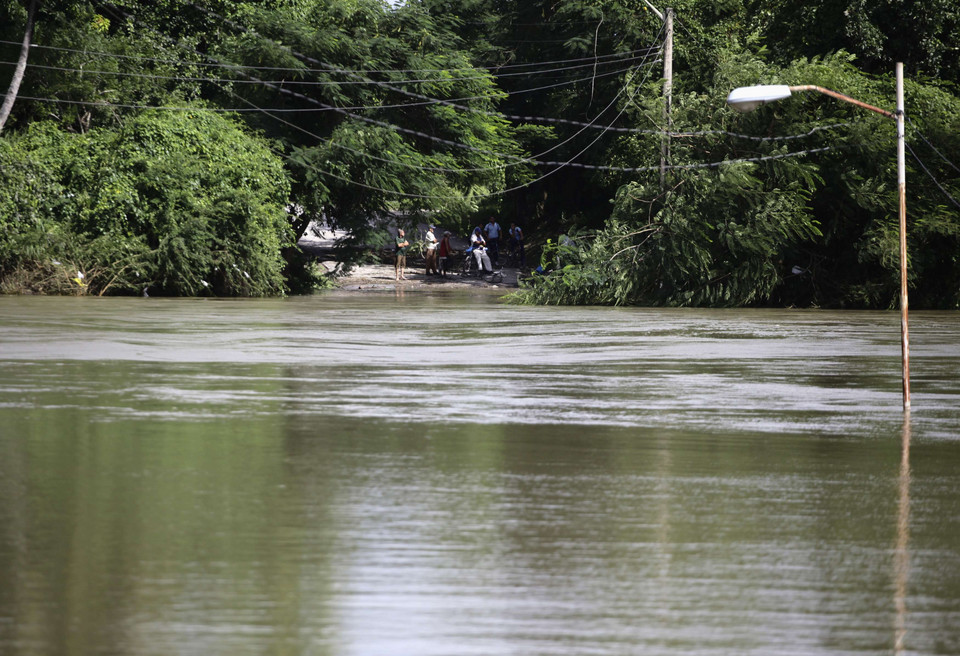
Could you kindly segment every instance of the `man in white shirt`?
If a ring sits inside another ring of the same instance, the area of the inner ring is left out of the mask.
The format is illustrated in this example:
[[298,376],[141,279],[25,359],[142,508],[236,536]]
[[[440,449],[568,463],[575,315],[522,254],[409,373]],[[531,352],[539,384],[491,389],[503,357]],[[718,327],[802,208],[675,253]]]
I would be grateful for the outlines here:
[[425,237],[426,247],[426,253],[425,257],[426,263],[425,275],[438,275],[436,255],[436,251],[438,243],[434,233],[435,226],[430,225]]
[[486,236],[487,248],[490,254],[490,257],[494,263],[498,263],[499,253],[499,239],[501,230],[500,226],[492,216],[484,228],[484,232]]

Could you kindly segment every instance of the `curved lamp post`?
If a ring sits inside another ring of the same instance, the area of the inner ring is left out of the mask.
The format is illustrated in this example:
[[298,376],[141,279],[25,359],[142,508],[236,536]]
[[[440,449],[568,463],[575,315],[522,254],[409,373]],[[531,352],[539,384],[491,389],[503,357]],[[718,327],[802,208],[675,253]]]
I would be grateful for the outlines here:
[[904,117],[903,68],[902,63],[896,63],[896,94],[897,110],[893,112],[876,107],[837,92],[811,85],[796,86],[778,85],[762,85],[733,89],[726,100],[732,108],[742,112],[751,111],[765,104],[788,98],[796,91],[815,91],[855,105],[895,120],[897,125],[900,261],[901,269],[901,289],[900,293],[902,366],[903,408],[906,413],[910,408],[908,308],[907,275],[905,172]]

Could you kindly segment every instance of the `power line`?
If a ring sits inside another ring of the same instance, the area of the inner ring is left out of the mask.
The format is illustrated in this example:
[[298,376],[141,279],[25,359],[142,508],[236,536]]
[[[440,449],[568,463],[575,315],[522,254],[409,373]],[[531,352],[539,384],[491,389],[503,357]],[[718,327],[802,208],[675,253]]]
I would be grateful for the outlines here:
[[[369,82],[400,93],[436,104],[442,104],[464,111],[513,120],[569,124],[584,127],[595,127],[592,121],[590,124],[563,119],[515,115],[489,111],[458,104],[454,101],[438,99],[397,88],[386,82],[367,80]],[[216,17],[225,23],[239,30],[275,44],[292,54],[313,63],[323,66],[331,71],[351,75],[356,75],[355,73],[326,65],[311,57],[278,43],[219,14],[200,6],[189,0],[184,1],[202,12]],[[646,131],[633,128],[618,128],[611,125],[599,129],[610,131],[630,133],[662,133],[662,131]],[[750,139],[754,138],[747,135],[735,135],[735,133],[725,133],[731,136]],[[807,134],[781,138],[784,139],[799,138]],[[759,138],[760,141],[774,140],[774,138]],[[662,27],[656,39],[658,41],[663,31]],[[826,129],[830,128],[822,127],[813,130]],[[648,52],[653,49],[647,48]]]
[[905,143],[906,148],[908,149],[922,169],[944,195],[960,210],[960,204],[942,185],[919,158],[910,145]]
[[[224,23],[242,32],[254,35],[264,41],[270,42],[291,54],[333,72],[357,77],[361,76],[348,70],[341,69],[331,66],[266,37],[217,13],[200,6],[189,0],[184,0],[187,4],[208,15],[214,16]],[[499,113],[491,113],[455,103],[451,101],[439,99],[398,88],[386,82],[367,80],[371,83],[404,95],[441,104],[465,111],[477,113],[485,113],[501,117]],[[655,40],[659,41],[659,35]]]
[[[686,170],[710,168],[716,168],[725,165],[743,163],[758,163],[782,159],[792,158],[829,151],[835,148],[831,146],[789,153],[748,158],[742,158],[705,163],[701,163],[682,165],[667,165],[666,169],[675,170]],[[586,169],[630,173],[659,171],[661,166],[631,167],[623,167],[567,163],[566,166]],[[557,162],[538,161],[537,164],[546,165],[553,165]]]
[[960,172],[960,168],[952,162],[931,143],[923,134],[918,127],[913,121],[908,119],[913,129],[928,146],[950,166],[958,172]]
[[[634,167],[619,167],[578,164],[572,160],[591,147],[592,142],[567,162],[529,161],[538,165],[555,166],[554,170],[534,180],[519,186],[482,195],[483,198],[506,194],[526,187],[545,178],[563,168],[570,167],[613,172],[651,172],[660,170],[660,166]],[[713,162],[682,165],[670,165],[666,168],[673,170],[688,170],[714,168],[727,165],[743,163],[759,163],[803,156],[830,151],[834,148],[830,146],[796,152],[750,158],[743,158]],[[359,187],[407,198],[434,200],[460,200],[463,196],[445,196],[413,194],[386,189],[349,179],[326,170],[308,166],[317,172]],[[350,148],[347,149],[362,155],[368,155]],[[457,170],[444,169],[448,172],[461,172]],[[302,161],[296,163],[303,165]]]
[[[44,45],[33,43],[30,49],[43,49],[92,56],[167,64],[196,66],[201,67],[305,73],[329,72],[326,68],[253,66],[247,65],[200,62],[178,59],[155,58],[138,55],[128,55]],[[649,49],[638,49],[636,50],[582,58],[519,63],[484,67],[498,70],[552,65],[579,62],[590,62],[573,68],[588,67],[598,60],[619,59],[625,62]],[[480,67],[470,66],[449,68],[387,69],[358,69],[353,72],[361,74],[412,73],[435,72],[475,71]],[[21,46],[20,42],[0,40],[0,44]],[[516,73],[512,75],[536,74],[538,70],[527,73]],[[611,61],[602,63],[615,63]]]
[[[633,172],[649,170],[647,167],[621,167],[601,166],[578,164],[574,163],[573,160],[592,146],[600,138],[599,136],[585,148],[572,158],[565,162],[545,162],[538,159],[541,156],[557,148],[560,144],[536,156],[528,158],[520,158],[509,155],[468,146],[465,144],[437,138],[417,131],[412,131],[389,124],[346,112],[340,108],[328,107],[327,108],[332,110],[341,112],[357,119],[367,121],[389,128],[398,129],[405,132],[411,133],[417,136],[430,138],[439,141],[443,143],[460,147],[467,147],[472,150],[486,154],[507,158],[515,160],[515,164],[524,163],[533,163],[539,165],[544,165],[557,166],[558,170],[564,166],[569,166],[587,168],[597,170],[627,172]],[[497,166],[480,169],[455,169],[439,167],[422,167],[418,165],[407,165],[422,170],[432,170],[441,172],[456,173],[475,172],[479,171],[494,170],[508,166],[507,164],[503,164]],[[332,145],[344,148],[360,155],[369,157],[390,163],[397,163],[359,151],[354,150],[340,144],[333,143]],[[274,119],[301,130],[303,132],[317,139],[322,139],[320,136],[292,124],[287,121],[271,116]],[[824,126],[820,128],[815,128],[806,134],[811,134],[820,129],[828,129],[836,126]],[[780,156],[768,156],[768,158],[761,158],[749,161],[765,161],[765,159],[778,159]],[[261,108],[257,108],[251,102],[250,104],[258,110],[270,116],[270,112]],[[678,168],[700,168],[702,165],[686,165]],[[298,94],[293,94],[304,98],[311,102],[322,104],[315,100]],[[723,131],[705,131],[699,134],[717,133],[718,132],[723,133]],[[764,142],[773,138],[763,137],[757,139]],[[698,133],[678,133],[687,136],[693,136]],[[272,84],[265,81],[258,81],[269,86]],[[805,154],[808,152],[820,152],[819,151],[805,151],[800,154]],[[713,166],[717,163],[705,165],[703,166]],[[737,135],[740,136],[750,138],[748,135]],[[603,110],[604,112],[611,106],[609,105]],[[625,110],[621,110],[618,116],[622,114]],[[797,137],[806,135],[793,135]],[[615,129],[608,126],[607,129]],[[598,117],[604,113],[602,111]],[[654,131],[646,131],[653,133]]]
[[[234,108],[218,108],[199,106],[169,106],[117,103],[106,101],[92,101],[34,97],[18,95],[18,99],[36,102],[44,102],[60,104],[77,105],[111,108],[127,109],[172,111],[228,113],[259,111],[254,109]],[[299,109],[291,110],[285,109],[275,109],[276,112],[291,112],[314,111]],[[326,111],[317,109],[316,111]]]
[[[159,79],[173,81],[200,81],[215,84],[233,83],[271,85],[302,84],[337,86],[344,84],[381,84],[375,81],[333,82],[322,82],[306,83],[282,80],[263,80],[250,76],[246,80],[231,78],[203,78],[179,76],[163,76],[147,74],[105,71],[93,71],[82,69],[46,66],[28,63],[28,67],[84,74]],[[574,84],[595,78],[617,75],[632,70],[628,68],[543,86],[506,92],[498,90],[492,95],[460,97],[448,100],[435,99],[412,103],[384,104],[343,107],[352,110],[404,108],[409,108],[434,104],[475,100],[497,100],[502,96],[521,95]],[[0,61],[0,65],[15,65],[15,62]],[[491,115],[506,116],[495,112],[486,112]],[[470,111],[478,112],[482,111],[475,108],[467,108]],[[435,82],[440,80],[429,80]]]
[[[454,141],[445,139],[385,122],[355,114],[332,106],[332,110],[362,121],[410,134],[448,145],[502,158],[512,159],[517,164],[535,162],[537,158],[549,153],[568,143],[585,130],[585,128],[550,148],[530,158],[522,158],[507,154],[490,151]],[[614,98],[597,116],[594,121],[598,119],[615,103],[626,87],[623,88]],[[311,98],[285,90],[280,90],[303,98],[310,102],[324,104]],[[499,166],[476,170],[492,170],[505,167],[507,165],[497,165]],[[596,142],[603,134],[602,132],[590,145]],[[585,151],[581,151],[578,156]]]
[[[410,133],[445,143],[450,145],[523,162],[527,162],[557,167],[537,179],[512,188],[492,192],[486,196],[502,195],[524,188],[549,176],[567,166],[589,168],[611,171],[634,172],[660,170],[657,166],[628,168],[624,167],[606,167],[578,164],[573,161],[591,147],[603,136],[604,132],[566,162],[544,162],[530,158],[524,159],[505,154],[488,151],[457,142],[442,139],[429,135],[347,112],[339,108],[330,108],[334,110],[360,120],[368,121],[388,128]],[[707,168],[742,162],[761,162],[799,156],[829,150],[830,147],[799,152],[769,156],[690,165],[670,165],[670,169],[686,169]],[[418,194],[411,194],[380,188],[351,180],[325,170],[309,167],[322,174],[362,187],[408,198],[456,200],[460,200],[463,196],[433,196]],[[279,91],[301,97],[311,102],[323,105],[318,101],[285,89],[279,89]],[[602,115],[623,92],[623,89],[598,116]],[[614,119],[615,120],[626,111],[626,105]],[[291,50],[292,53],[304,57],[301,53],[296,53]],[[459,172],[449,168],[448,172]],[[237,25],[231,21],[225,21],[233,25]]]
[[[746,163],[758,163],[776,160],[799,157],[832,150],[833,146],[796,152],[752,158],[745,158],[687,165],[669,165],[665,168],[672,170],[686,170],[716,168],[727,165]],[[578,164],[573,162],[558,163],[548,162],[536,162],[545,165],[557,165],[556,169],[535,180],[515,187],[476,196],[484,198],[503,195],[522,189],[551,175],[562,168],[569,167],[624,172],[651,172],[660,171],[660,165],[634,168],[618,167],[604,167]],[[425,200],[462,200],[464,196],[448,196],[413,194],[378,187],[344,177],[326,170],[307,165],[314,171],[352,185],[370,190],[406,198],[411,198]],[[289,156],[283,155],[285,158],[293,160]],[[303,165],[302,161],[296,164]]]
[[[351,110],[360,109],[375,109],[381,106],[334,108],[330,106],[322,106],[314,108],[277,108],[245,107],[217,107],[190,105],[177,106],[121,103],[106,101],[93,101],[35,97],[19,95],[18,99],[22,100],[60,104],[83,105],[110,108],[169,111],[225,113],[264,113],[279,114],[328,112],[337,109]],[[673,138],[710,136],[721,135],[761,142],[772,142],[794,140],[807,137],[820,131],[848,127],[854,123],[840,123],[816,127],[804,133],[783,136],[763,137],[736,133],[723,130],[713,130],[674,132],[659,130],[632,128],[617,128],[602,126],[590,126],[612,132],[628,132],[658,136],[669,136]],[[521,117],[529,120],[556,121],[562,120],[545,117]],[[591,125],[585,123],[571,122],[576,125]],[[313,133],[306,132],[310,136],[322,138]]]
[[[529,161],[553,151],[570,141],[584,131],[585,127],[567,139],[557,144],[551,148],[531,158],[519,158],[514,156],[481,149],[462,143],[444,139],[423,132],[412,130],[360,115],[335,107],[326,104],[304,95],[272,85],[267,85],[286,95],[298,97],[311,103],[328,107],[333,111],[366,122],[459,148],[510,159],[521,162]],[[381,82],[373,82],[397,91],[405,95],[422,98],[469,111],[488,114],[500,118],[501,114],[494,112],[485,112],[446,101],[432,98],[400,89],[395,89],[389,85]],[[226,23],[238,29],[251,33],[264,40],[270,41],[261,35],[221,16],[196,5],[188,0],[188,4],[208,14],[216,16]],[[277,44],[292,54],[323,66],[327,65],[314,59],[293,50],[281,44]],[[607,107],[597,115],[592,124],[608,109],[615,103],[626,87],[625,85]],[[661,37],[658,33],[657,40]],[[623,109],[618,116],[623,114]],[[207,58],[214,59],[208,55]]]
[[[488,197],[503,195],[526,187],[540,181],[562,169],[565,165],[571,163],[595,144],[606,133],[602,132],[594,140],[582,149],[565,163],[556,163],[556,168],[546,173],[535,180],[529,181],[515,187],[496,191],[483,196]],[[390,193],[410,198],[429,199],[460,200],[462,196],[450,196],[446,197],[438,196],[430,196],[418,194],[408,194],[404,192],[398,192],[394,190],[387,190],[351,180],[322,169],[318,169],[311,167],[318,172],[367,189],[376,190],[386,193]],[[501,153],[496,153],[489,151],[485,151],[489,154],[493,154],[499,157],[506,157],[522,163],[534,161],[532,157],[525,160]],[[597,116],[597,119],[612,106],[627,87],[625,84],[624,86],[613,99]],[[431,138],[449,143],[458,147],[465,147],[475,151],[484,152],[484,151],[468,145],[446,140],[441,140],[435,137]],[[545,154],[554,150],[566,142],[562,142],[541,154]],[[634,88],[635,89],[630,99],[632,102],[633,96],[637,93],[636,89],[643,87],[643,82]],[[614,119],[615,122],[626,109],[626,104]],[[369,120],[375,123],[383,123],[360,116],[355,116],[361,120]],[[392,126],[393,128],[406,132],[411,132],[398,126]],[[499,165],[491,169],[502,168],[506,165]],[[388,124],[382,124],[386,127],[392,127]],[[574,137],[570,137],[567,141],[571,140]],[[649,75],[649,68],[646,73]]]
[[[454,100],[437,99],[392,87],[390,83],[364,79],[357,84],[375,84],[410,96],[419,98],[433,104],[442,104],[466,111],[502,118],[527,122],[541,122],[573,125],[616,132],[652,134],[663,134],[663,131],[607,126],[596,126],[594,122],[586,123],[559,118],[513,115],[500,112],[493,112],[456,104]],[[238,29],[275,44],[294,55],[323,66],[325,70],[358,77],[359,72],[331,67],[279,43],[199,5],[189,0],[185,0],[187,4]],[[804,134],[776,137],[758,137],[725,131],[705,131],[689,133],[671,133],[678,137],[693,136],[702,136],[708,134],[721,134],[737,138],[761,141],[779,141],[803,138],[820,131],[852,124],[843,123],[816,127]],[[363,109],[409,107],[419,103],[408,103],[401,105],[350,107],[354,110]],[[494,99],[487,96],[481,96],[455,100]],[[649,47],[632,52],[652,52],[655,48]],[[543,90],[551,87],[541,87],[530,91]],[[251,83],[266,83],[255,79]],[[511,95],[517,92],[502,92]],[[593,78],[583,78],[575,82]]]
[[[587,150],[604,134],[601,134],[571,159],[564,162],[543,161],[532,158],[515,158],[520,163],[531,163],[542,166],[556,166],[557,168],[535,180],[513,188],[487,194],[489,196],[505,194],[523,188],[543,179],[564,167],[571,167],[596,170],[620,172],[647,172],[659,170],[660,166],[638,167],[623,167],[603,166],[580,164],[572,161]],[[832,150],[831,146],[797,152],[751,158],[745,158],[715,162],[683,165],[671,165],[666,168],[675,170],[713,168],[725,165],[739,163],[756,163],[808,155]],[[832,129],[848,124],[833,125],[816,127],[804,134],[781,137],[754,137],[723,131],[705,131],[694,133],[674,133],[678,136],[702,136],[708,134],[724,134],[736,137],[767,141],[794,139],[808,136],[818,131]],[[378,191],[407,197],[427,199],[461,199],[463,196],[433,196],[404,193],[375,187],[344,178],[328,171],[316,169],[319,173],[340,179],[346,182]],[[663,131],[643,130],[638,130],[626,128],[615,128],[611,126],[598,126],[593,123],[582,123],[542,117],[516,117],[525,120],[539,120],[571,123],[603,130],[603,132],[641,132],[660,135]],[[947,197],[956,205],[960,207],[959,203],[948,193],[930,172],[912,149],[910,148],[911,153],[927,174]],[[240,80],[230,80],[199,78],[179,77],[181,78],[149,75],[142,75],[142,77],[162,79],[176,79],[192,81],[231,82],[240,82]],[[488,169],[453,169],[438,167],[414,167],[426,170],[435,170],[439,172],[457,173],[502,168],[508,165],[502,165]],[[447,140],[439,140],[445,143],[460,146],[466,146],[471,149],[502,157],[512,157],[503,153],[498,153],[491,151],[485,151]],[[269,81],[253,79],[249,83],[268,85],[289,83],[291,81]],[[326,71],[357,76],[357,72],[327,67]],[[389,84],[372,80],[355,81],[354,84],[375,84],[389,88]],[[921,134],[921,138],[953,167],[958,168],[948,160]],[[394,84],[420,82],[431,82],[440,80],[411,80],[407,81],[395,81]],[[270,115],[269,111],[254,106],[251,111],[258,111]],[[241,67],[221,64],[222,68],[241,69]],[[111,72],[85,71],[92,74],[96,73],[115,74]],[[448,104],[453,103],[437,99],[429,99],[433,101]],[[342,112],[342,108],[328,107],[327,109]],[[421,136],[430,136],[413,131],[403,130]],[[395,129],[404,129],[388,124],[381,124],[387,127],[391,127]],[[113,106],[121,106],[111,103],[92,103]],[[484,112],[496,116],[508,116],[497,113]],[[365,117],[350,115],[354,118],[364,120]],[[458,107],[470,111],[477,111],[472,108]],[[598,116],[599,117],[609,108],[609,104]],[[430,98],[419,94],[411,94],[423,98]],[[364,155],[369,155],[360,151],[352,151]],[[55,68],[37,65],[38,68]],[[198,108],[181,108],[195,111]],[[322,138],[317,135],[307,132],[317,138]],[[299,53],[294,53],[306,58],[311,59]],[[53,102],[72,102],[55,100]],[[623,113],[624,109],[618,114],[617,118]],[[267,70],[265,67],[255,70]],[[448,81],[456,81],[456,77]],[[479,79],[477,78],[460,78],[464,79]],[[243,67],[253,71],[253,68]],[[71,70],[69,69],[54,69],[58,70]]]
[[[92,75],[103,75],[177,81],[189,81],[219,83],[227,82],[240,83],[257,83],[233,78],[217,78],[193,76],[179,76],[119,71],[110,71],[62,67],[30,63],[31,68],[64,72],[75,72]],[[309,86],[337,86],[368,85],[375,82],[364,80],[344,81],[324,80],[320,81],[310,80],[283,79],[268,81],[277,84],[291,84]],[[389,80],[391,84],[406,84],[443,83],[490,79],[490,74],[484,71],[484,75],[465,77],[432,78]],[[537,75],[538,77],[545,73],[560,72],[594,66],[594,64],[586,64],[572,67],[549,69],[532,73],[523,72],[499,74],[495,77],[526,76]],[[645,58],[635,57],[615,62],[604,62],[604,64],[629,62]],[[0,61],[0,65],[16,66],[17,62]],[[630,68],[605,73],[604,75],[615,74]]]
[[[346,84],[369,84],[375,82],[304,82],[251,78],[244,80],[229,78],[206,78],[156,75],[80,69],[27,64],[32,68],[97,75],[131,76],[140,78],[159,79],[174,81],[200,81],[218,84],[233,83],[274,85],[285,84],[335,85]],[[534,122],[570,125],[628,134],[664,135],[665,131],[639,128],[604,126],[568,119],[530,115],[516,115],[470,108],[464,108],[470,111],[522,122]],[[851,126],[851,122],[814,127],[806,133],[784,136],[761,137],[722,130],[672,132],[668,135],[675,138],[721,135],[760,142],[784,141],[805,138],[821,131]],[[484,99],[497,99],[497,96],[473,96],[444,101],[438,99],[415,103],[366,105],[340,107],[344,109],[354,111],[380,109],[406,108],[448,102]],[[554,85],[504,92],[507,96],[534,92],[591,79],[586,77]],[[157,107],[146,105],[125,105],[114,103],[104,103],[110,106],[125,108],[149,108],[191,111],[191,107]],[[286,113],[332,111],[329,107],[320,108],[273,109],[269,111]],[[260,110],[247,108],[223,109],[204,108],[204,111],[249,112]],[[917,130],[922,139],[949,164],[960,172],[960,170],[948,160]],[[58,102],[71,102],[52,99],[22,97],[35,101]],[[598,77],[623,73],[631,69],[624,69],[594,76]],[[0,61],[0,65],[16,65],[16,62]],[[425,80],[408,80],[404,82],[422,82]],[[651,65],[661,60],[652,60]]]
[[[234,22],[221,15],[199,6],[189,0],[186,2],[206,14],[215,16],[225,23],[243,32],[252,34],[264,40],[274,43],[294,55],[302,58],[312,63],[324,66],[335,72],[351,74],[349,71],[345,71],[328,66],[317,60],[264,37],[256,32]],[[498,118],[510,118],[510,116],[497,112],[492,112],[461,105],[451,101],[437,99],[394,87],[387,83],[371,81],[380,86],[408,96],[422,99],[469,112],[489,115]],[[590,124],[586,124],[577,132],[566,140],[536,156],[538,157],[557,149],[580,134],[597,120],[595,119]],[[622,88],[621,90],[610,104],[597,117],[603,114],[623,92]],[[361,120],[375,122],[370,118],[349,114]],[[658,42],[663,31],[662,27],[655,40]],[[285,89],[279,89],[284,93],[298,95]],[[602,132],[591,144],[595,143],[606,132]],[[618,113],[617,119],[623,114],[625,108]],[[453,144],[461,148],[464,144]],[[314,102],[317,102],[304,96],[300,96]],[[429,136],[428,138],[435,139],[435,137]],[[581,151],[578,156],[586,151]],[[417,136],[425,136],[421,133]]]
[[493,23],[499,22],[502,19],[507,21],[511,27],[515,27],[519,26],[526,27],[539,27],[552,26],[575,25],[596,25],[596,21],[558,21],[548,20],[537,23],[520,23],[509,21],[504,17],[491,17],[491,19],[486,21],[460,21],[465,25],[478,25],[489,26]]
[[[603,130],[605,132],[609,131],[635,133],[638,132],[650,134],[663,134],[663,131],[645,130],[630,128],[618,128],[611,125],[605,126],[599,126],[595,125],[595,120],[589,123],[585,123],[563,119],[559,119],[544,117],[526,116],[508,115],[498,112],[489,112],[468,107],[457,105],[449,101],[434,99],[418,94],[410,94],[417,97],[428,98],[428,102],[437,102],[450,105],[468,111],[472,111],[482,113],[500,118],[508,118],[529,121],[539,121],[561,123],[566,123]],[[831,129],[836,126],[821,126],[813,129],[804,135],[793,135],[785,137],[753,137],[749,135],[739,135],[735,133],[723,131],[705,131],[697,133],[675,133],[679,136],[699,136],[707,134],[724,134],[740,138],[753,139],[763,142],[764,141],[783,140],[797,138],[810,135],[817,131],[825,129]],[[326,105],[308,97],[297,94],[285,89],[278,89],[282,92],[293,95],[323,106],[323,110],[328,111],[337,111],[343,113],[346,108],[338,108]],[[208,12],[202,8],[192,3],[189,4],[200,9],[206,13],[210,13],[219,17],[226,22],[242,30],[249,31],[249,30],[212,12]],[[274,81],[266,81],[251,77],[251,79],[246,81],[276,88]],[[377,84],[391,88],[388,84],[381,82],[369,80],[364,80],[363,83]],[[361,120],[372,120],[367,118],[348,113],[348,115]],[[349,109],[368,109],[383,108],[383,106],[372,107],[352,108]],[[300,56],[305,56],[290,49],[286,48],[290,53]],[[418,136],[429,136],[418,132],[413,132]],[[648,53],[655,49],[653,47],[645,49]],[[255,32],[252,33],[261,38],[265,38]],[[402,107],[412,105],[410,103],[403,105],[398,105]],[[489,153],[501,156],[505,154]],[[550,150],[552,150],[562,145],[562,143]],[[546,153],[542,153],[538,156],[541,156]],[[455,143],[447,141],[445,143]],[[619,115],[622,115],[622,110]]]
[[[200,6],[188,0],[184,0],[187,4],[204,13],[215,17],[227,24],[245,33],[251,34],[265,41],[271,42],[293,55],[320,66],[327,71],[355,77],[362,77],[360,74],[350,70],[333,67],[266,37],[217,13]],[[464,111],[492,116],[498,118],[507,118],[512,120],[523,119],[517,116],[479,109],[459,104],[454,100],[447,100],[439,99],[398,88],[387,82],[371,80],[367,78],[363,78],[363,83],[376,85],[410,97],[417,98],[429,104],[440,104]],[[408,107],[418,105],[415,103],[408,103],[401,105],[392,105],[388,107]],[[592,127],[593,121],[589,124],[577,122],[570,122],[577,125],[585,127]],[[566,122],[566,119],[555,119],[551,121],[558,123]],[[663,26],[654,41],[658,41],[663,31]],[[642,50],[649,52],[654,52],[653,46]],[[289,90],[280,88],[280,92],[291,94]],[[586,79],[594,79],[600,76],[596,74],[591,78]],[[542,87],[536,90],[542,90],[550,87]],[[604,129],[614,129],[612,125]],[[552,86],[560,86],[565,83]],[[492,99],[487,97],[480,98]],[[382,106],[378,108],[387,108]]]
[[[407,129],[393,124],[352,113],[343,109],[331,106],[304,95],[268,84],[266,86],[273,88],[284,94],[304,99],[308,102],[326,107],[335,112],[366,122],[393,130],[410,134],[422,138],[452,146],[502,158],[511,159],[518,163],[534,162],[534,158],[522,158],[507,154],[490,151],[459,142],[445,139],[419,131]],[[538,157],[553,151],[576,137],[578,133],[542,153],[534,157]],[[615,103],[626,87],[624,87],[604,110],[598,114],[597,119]],[[535,180],[518,187],[505,191],[512,191],[536,182]],[[604,134],[600,134],[591,144],[595,143]],[[554,172],[550,172],[537,180],[543,179]],[[217,60],[209,55],[203,55],[208,59]],[[491,170],[505,166],[500,164],[498,167],[491,167]],[[587,149],[585,149],[576,155],[578,156]],[[620,114],[626,111],[624,107]]]

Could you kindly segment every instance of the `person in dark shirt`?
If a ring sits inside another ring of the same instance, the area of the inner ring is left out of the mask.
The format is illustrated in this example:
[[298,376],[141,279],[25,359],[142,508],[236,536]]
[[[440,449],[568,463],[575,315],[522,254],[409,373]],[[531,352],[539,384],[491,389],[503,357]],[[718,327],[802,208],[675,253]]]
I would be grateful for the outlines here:
[[405,233],[403,229],[398,229],[396,240],[396,255],[395,272],[397,281],[405,280],[404,271],[406,264],[406,257],[409,246],[409,242],[405,237]]

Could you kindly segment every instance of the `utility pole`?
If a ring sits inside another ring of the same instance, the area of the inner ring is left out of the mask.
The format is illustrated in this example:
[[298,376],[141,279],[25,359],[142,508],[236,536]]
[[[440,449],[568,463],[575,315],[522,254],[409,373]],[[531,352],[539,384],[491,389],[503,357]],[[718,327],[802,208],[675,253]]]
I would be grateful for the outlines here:
[[672,122],[673,51],[674,15],[674,8],[667,8],[665,19],[664,70],[664,130],[661,147],[661,168],[660,173],[661,191],[666,191],[666,175],[670,157]]
[[662,136],[661,151],[660,179],[662,192],[666,190],[666,173],[670,155],[670,134],[672,130],[673,43],[674,25],[674,8],[667,8],[665,14],[661,12],[647,0],[643,0],[644,4],[664,23],[664,105],[663,113],[664,131]]

